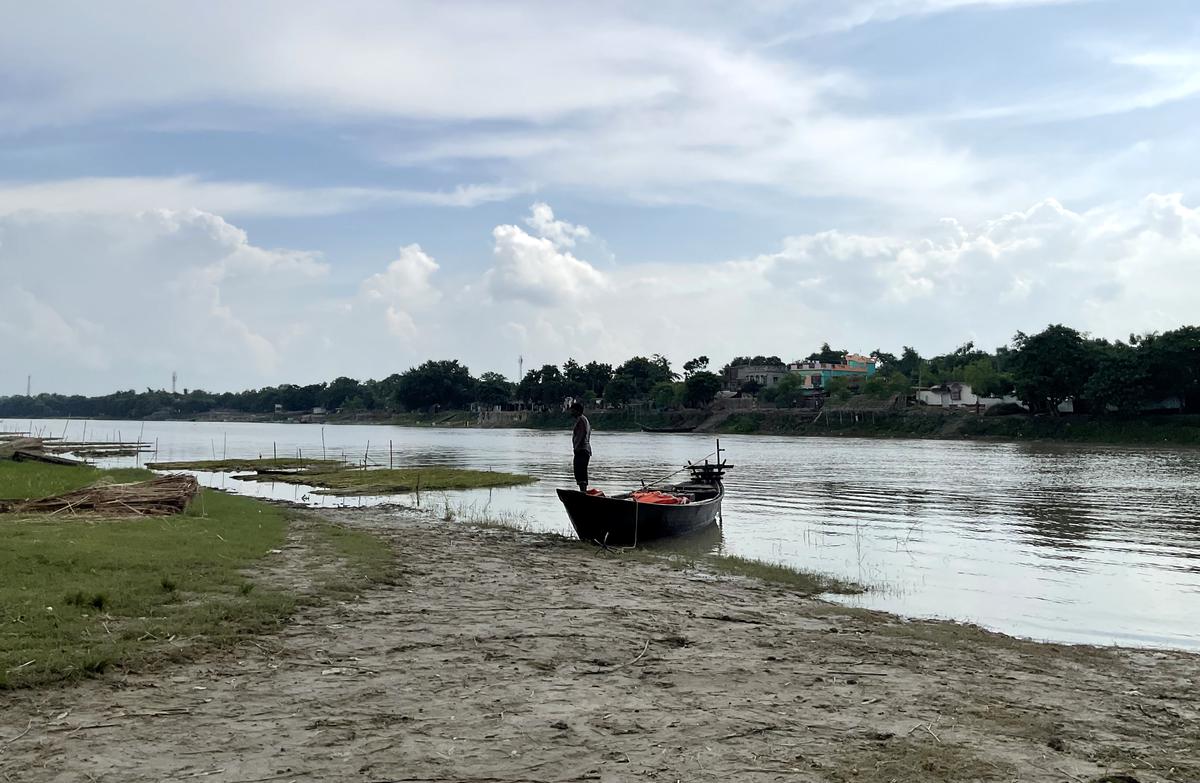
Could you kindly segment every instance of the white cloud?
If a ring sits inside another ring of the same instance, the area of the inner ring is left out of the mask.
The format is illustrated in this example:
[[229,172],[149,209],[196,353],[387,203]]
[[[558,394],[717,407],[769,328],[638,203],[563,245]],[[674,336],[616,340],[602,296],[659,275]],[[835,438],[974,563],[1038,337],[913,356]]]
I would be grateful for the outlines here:
[[[0,30],[0,69],[39,89],[11,92],[0,104],[0,130],[80,124],[112,116],[133,127],[152,126],[166,118],[178,123],[200,105],[229,125],[291,126],[298,119],[361,132],[380,154],[405,165],[484,164],[504,182],[583,188],[656,202],[727,204],[733,196],[722,188],[879,200],[898,206],[920,202],[948,208],[992,174],[964,148],[948,145],[930,124],[868,110],[859,99],[867,88],[846,70],[775,58],[732,34],[729,18],[705,28],[681,25],[664,13],[630,14],[618,6],[409,3],[402,6],[368,3],[356,7],[267,2],[253,5],[219,5],[183,19],[173,7],[138,5],[135,15],[84,4],[67,17],[34,4]],[[198,206],[234,215],[289,208],[292,214],[314,214],[398,199],[400,203],[476,203],[496,197],[488,184],[449,194],[390,194],[338,187],[318,194],[264,193],[261,185],[230,183],[203,201],[162,200],[145,206]]]
[[401,248],[398,257],[390,263],[384,272],[377,273],[364,280],[361,286],[361,296],[370,308],[382,306],[388,331],[393,335],[404,340],[412,339],[418,332],[412,313],[426,309],[441,299],[441,292],[433,285],[432,278],[439,268],[438,264],[415,243]]
[[243,375],[246,384],[282,369],[280,349],[286,331],[307,319],[303,306],[290,301],[297,289],[325,277],[328,265],[314,252],[272,251],[251,244],[243,231],[213,214],[197,211],[156,210],[126,214],[34,213],[0,216],[0,274],[5,282],[0,318],[0,363],[35,374],[42,388],[131,388],[163,379],[174,369],[192,378],[227,383],[231,373]]
[[349,187],[298,188],[254,182],[208,181],[192,176],[173,177],[95,177],[36,182],[0,182],[0,215],[24,211],[110,213],[116,214],[155,209],[180,210],[197,209],[228,215],[312,216],[334,214],[368,208],[414,206],[468,207],[491,201],[507,200],[525,189],[498,185],[468,185],[445,191],[426,191]]
[[440,295],[430,281],[439,266],[417,243],[400,248],[398,257],[390,263],[385,271],[371,276],[362,283],[363,294],[368,300],[413,306],[425,305],[436,301]]
[[492,296],[498,299],[518,299],[537,304],[550,304],[562,301],[571,301],[594,293],[607,285],[605,277],[590,264],[577,258],[550,239],[531,236],[516,225],[500,225],[493,230],[494,250],[494,265],[487,273],[485,283]]
[[624,259],[605,275],[550,240],[506,223],[494,229],[494,265],[480,286],[474,274],[444,269],[418,245],[407,245],[377,273],[356,281],[348,296],[328,280],[338,268],[308,251],[263,249],[227,220],[202,212],[148,212],[124,215],[30,214],[0,217],[0,360],[12,385],[32,372],[38,388],[95,392],[165,385],[176,369],[186,385],[226,388],[337,377],[381,377],[429,358],[461,358],[477,373],[493,369],[512,374],[519,353],[530,367],[574,357],[618,362],[635,354],[662,352],[679,362],[702,353],[716,360],[746,352],[801,357],[824,341],[862,351],[912,345],[926,353],[948,350],[970,338],[988,348],[1007,342],[1017,330],[1035,331],[1059,321],[1110,339],[1195,322],[1200,274],[1200,213],[1177,194],[1152,194],[1137,202],[1077,212],[1051,199],[971,226],[949,218],[917,233],[865,234],[833,230],[787,237],[776,252],[712,264],[653,264]]
[[549,240],[559,247],[574,247],[577,240],[587,240],[591,238],[591,231],[585,226],[572,224],[568,222],[555,219],[553,211],[549,205],[543,202],[536,202],[531,207],[531,214],[525,221],[526,225],[533,229],[537,235]]

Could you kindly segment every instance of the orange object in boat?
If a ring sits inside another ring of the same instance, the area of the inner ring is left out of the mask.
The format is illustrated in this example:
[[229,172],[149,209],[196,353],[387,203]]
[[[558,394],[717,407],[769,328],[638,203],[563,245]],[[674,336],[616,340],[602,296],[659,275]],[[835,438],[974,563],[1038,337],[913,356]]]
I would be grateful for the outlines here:
[[605,495],[601,490],[594,488],[586,490],[586,495],[593,496],[604,497]]
[[644,491],[636,491],[632,493],[634,500],[639,503],[644,503],[668,505],[678,505],[688,503],[688,499],[681,496],[663,492],[651,490]]

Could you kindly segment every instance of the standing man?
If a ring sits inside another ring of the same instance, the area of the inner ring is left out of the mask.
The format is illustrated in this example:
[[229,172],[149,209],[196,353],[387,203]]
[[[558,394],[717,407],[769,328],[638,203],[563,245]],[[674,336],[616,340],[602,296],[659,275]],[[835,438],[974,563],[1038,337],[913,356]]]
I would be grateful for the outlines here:
[[576,400],[570,407],[570,413],[575,419],[572,435],[572,440],[574,456],[573,465],[575,479],[581,492],[586,492],[588,485],[588,465],[592,454],[590,444],[591,426],[589,421],[583,414],[583,405]]

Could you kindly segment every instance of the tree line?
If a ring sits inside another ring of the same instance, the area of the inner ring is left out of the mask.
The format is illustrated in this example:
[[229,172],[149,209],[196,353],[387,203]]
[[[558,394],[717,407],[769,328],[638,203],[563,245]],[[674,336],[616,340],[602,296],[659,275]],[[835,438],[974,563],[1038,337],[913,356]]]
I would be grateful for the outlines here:
[[[640,402],[660,408],[701,407],[711,402],[724,385],[722,375],[709,370],[708,356],[690,359],[677,374],[666,356],[636,356],[618,365],[570,359],[561,366],[548,364],[529,371],[515,384],[495,371],[475,376],[457,360],[431,360],[378,381],[339,377],[330,382],[305,385],[286,384],[237,392],[130,390],[99,396],[47,394],[0,397],[0,418],[95,417],[142,419],[158,415],[189,416],[218,410],[248,413],[307,412],[319,407],[329,411],[386,413],[518,404],[556,410],[567,397],[617,406]],[[1062,325],[1052,325],[1034,335],[1018,332],[1009,345],[987,352],[968,342],[948,353],[927,358],[905,345],[898,355],[877,349],[870,353],[878,368],[874,377],[855,386],[838,377],[823,393],[839,400],[860,393],[881,398],[910,393],[913,387],[956,381],[968,382],[976,393],[991,396],[1014,395],[1035,412],[1055,412],[1061,402],[1071,399],[1077,411],[1131,413],[1173,398],[1184,408],[1200,406],[1200,327],[1188,326],[1161,333],[1131,336],[1127,342],[1096,339]],[[791,374],[764,389],[751,381],[735,391],[785,406],[798,404],[802,396],[800,374]],[[735,356],[720,372],[741,365],[784,365],[779,356]],[[851,351],[834,349],[827,342],[805,360],[838,363]]]

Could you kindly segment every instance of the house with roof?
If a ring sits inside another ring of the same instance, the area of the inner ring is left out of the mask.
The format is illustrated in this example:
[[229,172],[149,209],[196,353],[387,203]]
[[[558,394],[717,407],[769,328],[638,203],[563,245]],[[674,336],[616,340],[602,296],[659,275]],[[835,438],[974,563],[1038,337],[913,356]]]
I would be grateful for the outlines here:
[[815,391],[826,388],[832,378],[846,378],[852,388],[868,380],[875,375],[877,367],[873,358],[856,354],[846,354],[842,363],[830,363],[815,361],[799,361],[790,363],[787,368],[790,373],[797,374],[801,377],[803,389]]

